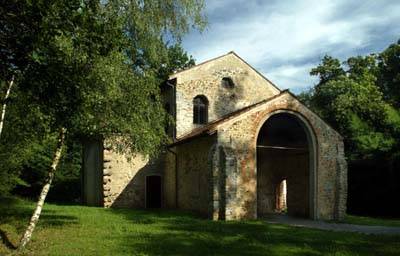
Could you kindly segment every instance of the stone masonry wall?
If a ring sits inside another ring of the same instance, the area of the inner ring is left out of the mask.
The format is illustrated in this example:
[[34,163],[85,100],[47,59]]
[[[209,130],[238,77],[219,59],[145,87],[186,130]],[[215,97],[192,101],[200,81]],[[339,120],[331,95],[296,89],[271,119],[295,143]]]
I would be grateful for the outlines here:
[[[164,182],[164,204],[166,208],[177,208],[176,195],[177,186],[176,165],[176,159],[174,154],[168,151],[167,152],[165,156],[165,157]],[[175,149],[171,149],[171,151],[175,152]]]
[[104,207],[120,207],[141,208],[145,208],[145,190],[146,176],[151,175],[159,175],[163,178],[163,172],[164,158],[152,159],[150,162],[149,158],[139,154],[122,154],[111,149],[111,144],[116,142],[111,140],[106,140],[104,150],[103,192],[104,196]]
[[[346,211],[347,183],[347,166],[344,155],[342,137],[288,92],[282,92],[248,65],[233,52],[213,60],[173,75],[169,79],[176,79],[176,105],[171,104],[173,114],[176,114],[176,137],[178,138],[197,127],[193,122],[193,98],[200,94],[206,96],[209,102],[208,115],[210,122],[230,113],[274,96],[276,97],[244,113],[218,125],[216,135],[199,137],[173,148],[177,154],[177,163],[174,155],[168,152],[154,160],[139,154],[120,154],[110,148],[113,141],[106,140],[104,150],[104,177],[103,182],[105,207],[117,206],[141,208],[145,207],[145,181],[147,175],[161,175],[163,184],[162,206],[196,211],[216,219],[246,219],[257,218],[257,158],[256,143],[259,130],[267,118],[278,111],[285,111],[302,117],[311,128],[315,138],[315,178],[316,182],[315,197],[308,203],[316,205],[316,218],[325,219],[342,219]],[[222,85],[222,77],[230,77],[235,85],[232,89]],[[165,96],[169,100],[173,91],[168,91]]]
[[209,152],[216,140],[215,136],[210,136],[206,137],[198,138],[197,139],[178,146],[176,148],[178,159],[177,166],[178,164],[177,183],[177,207],[181,209],[194,211],[206,216],[210,215],[209,209],[212,189],[211,184],[211,169],[209,163]]
[[[231,53],[214,60],[194,67],[187,71],[184,71],[170,76],[177,79],[176,92],[176,125],[177,137],[189,132],[198,126],[193,123],[193,98],[198,95],[202,95],[206,96],[209,102],[208,116],[210,122],[227,114],[268,98],[274,95],[279,94],[279,90],[245,63],[233,53]],[[231,77],[235,85],[234,88],[227,88],[222,85],[222,77]]]
[[[228,208],[227,219],[257,218],[257,197],[256,150],[256,142],[259,129],[268,117],[276,111],[291,111],[304,117],[312,128],[316,138],[316,171],[317,186],[316,189],[316,204],[317,212],[315,218],[326,219],[343,219],[346,208],[347,178],[347,168],[343,152],[343,145],[341,137],[333,129],[328,126],[317,116],[308,109],[292,96],[286,92],[272,100],[255,108],[247,113],[222,124],[218,128],[218,145],[228,148],[234,152],[237,157],[237,171],[238,173],[236,197],[226,201]],[[229,177],[230,173],[225,174]]]

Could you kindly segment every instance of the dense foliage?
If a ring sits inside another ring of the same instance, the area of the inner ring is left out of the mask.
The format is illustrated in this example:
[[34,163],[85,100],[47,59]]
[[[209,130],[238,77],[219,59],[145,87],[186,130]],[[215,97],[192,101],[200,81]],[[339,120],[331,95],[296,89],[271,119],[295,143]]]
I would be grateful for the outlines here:
[[58,175],[59,180],[78,179],[80,156],[79,139],[88,136],[96,136],[124,135],[121,150],[130,149],[153,155],[166,140],[164,128],[168,119],[163,109],[160,94],[159,84],[174,70],[193,65],[193,59],[186,54],[179,44],[181,37],[191,27],[202,29],[206,23],[202,13],[204,5],[202,0],[173,0],[125,1],[71,0],[49,1],[11,0],[0,7],[0,65],[1,97],[5,91],[9,81],[14,75],[16,86],[11,93],[2,137],[0,143],[0,192],[4,193],[9,191],[17,185],[33,187],[41,183],[55,149],[58,131],[63,127],[67,129],[67,153],[63,158]]
[[330,56],[325,56],[322,60],[321,64],[311,71],[311,75],[318,76],[319,82],[310,90],[300,94],[301,100],[341,133],[344,138],[346,155],[348,164],[348,185],[347,212],[355,214],[400,217],[400,208],[398,204],[394,204],[400,191],[399,181],[400,177],[400,73],[400,41],[391,45],[381,53],[362,56],[351,57],[343,63]]
[[372,54],[368,56],[359,56],[350,58],[342,64],[339,60],[329,56],[324,57],[320,65],[312,70],[311,75],[319,76],[319,83],[309,91],[300,94],[300,98],[310,107],[319,114],[343,135],[345,139],[347,156],[351,159],[367,159],[382,157],[393,160],[399,158],[400,154],[400,110],[399,106],[400,78],[400,42],[391,45],[380,54]]

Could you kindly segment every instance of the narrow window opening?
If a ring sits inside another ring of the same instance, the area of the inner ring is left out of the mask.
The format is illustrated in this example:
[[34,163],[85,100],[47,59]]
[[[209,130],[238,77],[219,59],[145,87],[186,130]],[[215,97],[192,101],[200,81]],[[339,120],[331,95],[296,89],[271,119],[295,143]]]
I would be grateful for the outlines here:
[[206,124],[208,121],[208,101],[206,97],[201,95],[200,96],[196,96],[193,101],[193,123],[196,124]]
[[234,88],[235,85],[232,79],[233,78],[228,77],[224,77],[223,79],[222,77],[222,83],[223,87],[231,89]]

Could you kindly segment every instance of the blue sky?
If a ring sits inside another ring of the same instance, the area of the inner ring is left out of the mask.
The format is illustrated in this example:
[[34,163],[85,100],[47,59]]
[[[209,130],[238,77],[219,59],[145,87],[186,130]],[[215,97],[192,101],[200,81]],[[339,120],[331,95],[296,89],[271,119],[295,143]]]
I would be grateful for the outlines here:
[[338,58],[343,61],[352,56],[379,52],[400,38],[400,0],[308,0],[206,0],[206,14],[208,18],[209,26],[202,34],[194,30],[183,39],[183,47],[195,58],[197,63],[222,55],[233,50],[282,89],[288,88],[292,91],[297,93],[310,87],[315,83],[315,79],[309,75],[310,69],[316,66],[324,55],[328,54]]

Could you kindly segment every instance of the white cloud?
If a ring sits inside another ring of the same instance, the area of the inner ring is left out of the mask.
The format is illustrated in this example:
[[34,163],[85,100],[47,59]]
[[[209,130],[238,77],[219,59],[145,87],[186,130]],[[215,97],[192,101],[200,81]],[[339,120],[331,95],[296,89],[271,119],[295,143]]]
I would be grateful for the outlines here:
[[290,65],[292,64],[285,65],[281,65],[275,68],[271,68],[267,74],[269,78],[273,81],[278,81],[281,83],[277,85],[282,89],[290,89],[296,93],[302,91],[311,87],[311,85],[315,83],[317,79],[309,75],[310,70],[316,65],[310,63],[309,64],[299,65]]
[[330,54],[341,59],[370,50],[380,51],[383,43],[387,45],[397,39],[400,35],[400,1],[362,1],[349,3],[345,0],[338,1],[318,0],[296,1],[246,1],[242,0],[228,1],[208,1],[207,12],[211,26],[202,34],[192,33],[184,41],[184,45],[188,52],[194,56],[198,62],[224,54],[232,49],[282,88],[303,88],[311,86],[314,81],[309,75],[310,69],[318,64],[320,58],[325,54]]

